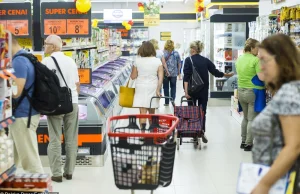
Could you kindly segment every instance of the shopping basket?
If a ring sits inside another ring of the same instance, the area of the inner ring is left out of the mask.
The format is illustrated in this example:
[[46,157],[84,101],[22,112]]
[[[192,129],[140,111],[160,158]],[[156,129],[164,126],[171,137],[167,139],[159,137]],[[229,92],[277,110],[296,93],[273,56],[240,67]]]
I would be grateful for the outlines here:
[[[179,121],[177,117],[165,115],[123,115],[109,118],[107,123],[108,131],[109,129],[108,135],[110,139],[111,154],[113,167],[115,184],[120,189],[127,189],[134,193],[134,190],[151,190],[151,193],[160,186],[166,187],[170,185],[172,180],[176,146],[175,135],[174,130]],[[141,130],[137,124],[137,119],[150,119],[153,121],[147,130]],[[129,120],[129,124],[125,127],[119,127],[112,129],[111,126],[112,121],[119,121],[122,120]],[[158,121],[161,119],[165,119],[173,122],[170,127],[161,126]]]

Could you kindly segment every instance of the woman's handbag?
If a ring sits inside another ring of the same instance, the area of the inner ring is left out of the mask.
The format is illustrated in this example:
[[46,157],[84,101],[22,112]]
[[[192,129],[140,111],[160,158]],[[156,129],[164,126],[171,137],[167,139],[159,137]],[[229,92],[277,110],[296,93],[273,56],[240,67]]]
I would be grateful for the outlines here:
[[135,88],[132,88],[128,87],[130,80],[128,81],[126,86],[120,86],[120,91],[119,104],[121,107],[132,108],[133,104],[134,97],[135,93]]
[[201,91],[204,87],[204,83],[201,77],[197,71],[193,63],[193,61],[191,57],[190,58],[192,65],[193,72],[191,77],[188,83],[188,95],[190,95],[192,97],[196,95],[201,92]]

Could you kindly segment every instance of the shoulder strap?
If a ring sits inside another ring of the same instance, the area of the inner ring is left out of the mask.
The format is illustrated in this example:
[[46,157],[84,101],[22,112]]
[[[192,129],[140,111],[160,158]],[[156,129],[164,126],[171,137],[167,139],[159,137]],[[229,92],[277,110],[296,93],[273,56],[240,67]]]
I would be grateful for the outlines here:
[[173,54],[173,50],[169,55],[166,61],[168,61],[172,54]]
[[51,56],[51,58],[52,58],[54,62],[62,77],[66,86],[69,88],[66,82],[61,70],[58,64],[56,59],[54,58],[56,57]]
[[190,57],[189,57],[192,64],[193,68],[195,68],[193,62],[192,58]]

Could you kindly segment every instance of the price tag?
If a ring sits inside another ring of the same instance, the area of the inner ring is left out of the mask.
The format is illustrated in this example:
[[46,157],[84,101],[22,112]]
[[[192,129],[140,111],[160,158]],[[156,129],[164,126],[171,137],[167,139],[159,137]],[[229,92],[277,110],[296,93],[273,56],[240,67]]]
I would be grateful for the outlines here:
[[79,78],[80,80],[80,84],[90,84],[92,83],[91,76],[91,70],[90,68],[87,68],[83,69],[78,69]]
[[89,25],[88,19],[68,19],[67,22],[67,34],[70,35],[74,34],[75,35],[88,35],[89,33]]
[[65,35],[66,33],[66,20],[62,19],[48,19],[44,20],[44,34],[47,35],[55,34],[58,35]]
[[0,20],[0,27],[2,25],[4,28],[5,30],[7,27],[7,25],[6,20]]
[[7,29],[12,33],[17,36],[24,36],[29,35],[29,33],[28,20],[8,20],[7,23]]

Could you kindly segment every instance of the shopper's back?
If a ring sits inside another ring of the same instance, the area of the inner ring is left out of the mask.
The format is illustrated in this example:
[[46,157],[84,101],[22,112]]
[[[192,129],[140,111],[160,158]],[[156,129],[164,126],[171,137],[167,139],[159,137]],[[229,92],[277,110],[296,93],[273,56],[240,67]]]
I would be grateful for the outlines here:
[[56,59],[64,77],[67,84],[70,89],[71,89],[72,93],[72,102],[74,103],[78,103],[78,95],[76,83],[79,81],[78,78],[78,72],[77,67],[73,59],[67,56],[62,52],[55,52],[50,55],[52,56],[48,57],[45,58],[42,63],[46,65],[49,69],[54,71],[58,77],[60,82],[60,86],[64,88],[65,84],[64,81],[52,58],[53,57]]
[[[65,84],[63,78],[63,76],[68,86],[71,90],[72,94],[73,111],[67,114],[62,115],[50,116],[47,117],[48,125],[48,129],[50,140],[48,147],[48,154],[50,166],[53,175],[51,179],[56,182],[62,182],[63,175],[67,180],[72,180],[72,175],[74,171],[76,162],[78,145],[78,103],[79,81],[77,66],[75,62],[71,57],[65,56],[63,52],[61,52],[62,46],[62,42],[61,38],[55,35],[51,35],[45,39],[45,53],[51,55],[51,57],[47,57],[41,62],[44,64],[51,70],[54,70],[60,81],[60,86],[64,88]],[[64,172],[62,172],[61,165],[61,145],[62,123],[64,128],[64,135],[66,155],[66,160],[64,168]],[[58,65],[62,72],[62,76],[60,73],[52,57],[54,57],[58,64]]]

